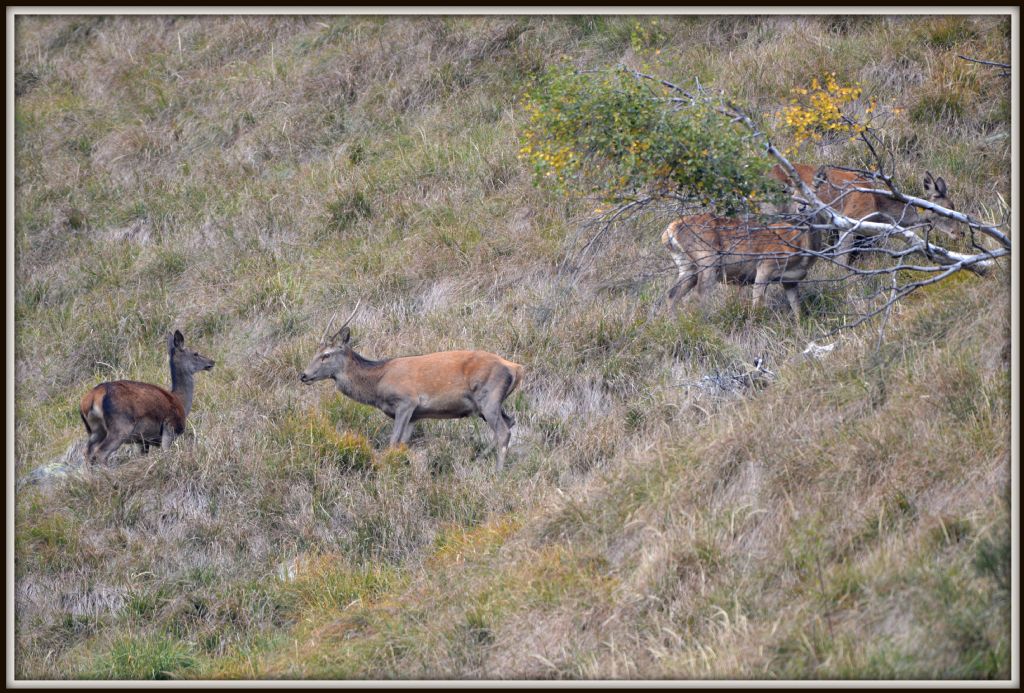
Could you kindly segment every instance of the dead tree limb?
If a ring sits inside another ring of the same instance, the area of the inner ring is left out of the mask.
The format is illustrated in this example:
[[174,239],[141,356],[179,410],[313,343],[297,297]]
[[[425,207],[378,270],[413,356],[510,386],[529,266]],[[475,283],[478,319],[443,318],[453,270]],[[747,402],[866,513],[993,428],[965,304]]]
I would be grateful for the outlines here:
[[1000,68],[1004,70],[999,76],[1011,76],[1011,64],[985,60],[976,59],[966,56],[957,54],[957,57],[966,61],[992,67]]
[[857,192],[881,195],[933,212],[937,214],[957,221],[994,239],[1007,249],[1011,246],[1009,238],[995,227],[979,222],[964,214],[946,208],[923,199],[907,195],[899,191],[852,187],[849,192]]

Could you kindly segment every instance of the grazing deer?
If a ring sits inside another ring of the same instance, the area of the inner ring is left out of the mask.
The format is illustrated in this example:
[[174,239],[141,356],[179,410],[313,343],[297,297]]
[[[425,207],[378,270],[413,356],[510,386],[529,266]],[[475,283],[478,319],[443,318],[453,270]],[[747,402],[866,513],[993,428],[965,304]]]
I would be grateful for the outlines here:
[[[876,188],[875,182],[862,174],[826,166],[818,168],[804,164],[793,164],[795,169],[802,180],[814,190],[819,199],[843,215],[855,220],[896,223],[904,226],[928,222],[932,229],[952,239],[963,238],[963,228],[954,220],[882,195],[854,191],[855,188]],[[949,198],[947,185],[942,177],[934,178],[930,172],[926,172],[923,181],[926,200],[955,211],[955,206]],[[866,237],[852,230],[844,236],[836,252],[842,264],[850,266],[857,257],[857,247],[863,247]],[[793,188],[784,169],[777,163],[771,170],[770,176]]]
[[783,223],[759,224],[752,219],[748,220],[719,217],[709,214],[683,216],[669,224],[662,234],[662,242],[668,249],[679,270],[678,280],[669,291],[669,309],[674,308],[678,300],[691,291],[696,285],[699,294],[703,295],[709,286],[720,279],[740,284],[753,284],[753,307],[758,307],[770,282],[782,282],[790,307],[798,320],[800,315],[798,283],[805,278],[821,247],[820,232],[801,228]]
[[97,461],[105,462],[124,442],[141,443],[144,454],[152,444],[167,448],[175,438],[183,432],[186,418],[191,410],[194,388],[194,373],[212,369],[216,362],[196,352],[185,348],[183,335],[177,329],[173,335],[168,334],[168,348],[172,387],[170,391],[148,383],[124,380],[101,383],[88,392],[80,401],[80,415],[89,435],[85,459],[87,464]]
[[411,435],[411,422],[421,419],[449,419],[478,415],[488,423],[493,432],[499,470],[503,468],[514,420],[503,410],[502,403],[522,381],[524,368],[487,351],[452,351],[372,361],[357,353],[350,345],[351,332],[347,326],[354,312],[330,339],[321,338],[321,347],[300,377],[303,384],[331,378],[342,393],[352,399],[378,408],[396,422],[389,443],[393,446],[406,443]]

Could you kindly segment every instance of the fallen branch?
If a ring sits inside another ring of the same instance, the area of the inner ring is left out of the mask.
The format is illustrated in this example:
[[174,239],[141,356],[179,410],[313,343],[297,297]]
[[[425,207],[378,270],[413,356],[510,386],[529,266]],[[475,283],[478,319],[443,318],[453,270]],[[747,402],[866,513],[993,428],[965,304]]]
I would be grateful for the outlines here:
[[1000,73],[1000,76],[1011,76],[1011,64],[977,59],[976,59],[961,55],[957,55],[957,57],[966,61],[992,67],[996,67],[1004,69],[1004,71]]
[[985,224],[957,211],[948,209],[927,200],[907,195],[898,191],[855,187],[848,191],[888,196],[892,199],[922,208],[948,218],[953,219],[994,239],[1006,248],[1012,247],[1009,238],[992,225]]

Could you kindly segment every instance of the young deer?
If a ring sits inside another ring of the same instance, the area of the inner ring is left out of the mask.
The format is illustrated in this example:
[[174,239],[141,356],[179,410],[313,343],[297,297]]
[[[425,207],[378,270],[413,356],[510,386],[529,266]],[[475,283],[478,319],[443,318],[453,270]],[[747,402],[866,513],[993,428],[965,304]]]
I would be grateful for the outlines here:
[[303,384],[331,378],[344,395],[359,402],[378,408],[396,422],[389,443],[393,446],[406,443],[411,435],[411,422],[421,419],[460,418],[477,415],[484,419],[492,429],[499,471],[503,467],[514,421],[503,409],[502,404],[522,380],[524,367],[491,353],[482,351],[450,351],[375,361],[362,357],[350,345],[350,318],[330,339],[321,340],[321,347],[300,377]]
[[191,410],[194,388],[194,373],[212,368],[216,362],[196,352],[185,348],[183,336],[179,330],[168,336],[168,347],[172,386],[170,391],[148,383],[124,380],[101,383],[88,392],[80,401],[80,415],[89,435],[86,456],[87,464],[97,461],[104,462],[124,443],[141,443],[144,454],[152,444],[167,448],[175,438],[183,432],[186,418]]
[[[793,164],[802,181],[814,189],[819,199],[840,213],[855,220],[895,223],[905,226],[927,222],[932,228],[950,239],[957,239],[963,236],[963,229],[956,221],[885,196],[856,191],[855,188],[877,188],[876,182],[861,174],[827,166],[815,167],[804,164]],[[930,172],[926,172],[923,181],[926,200],[955,211],[955,206],[949,198],[947,185],[942,177],[934,178]],[[854,231],[846,234],[836,251],[840,264],[851,265],[858,255],[858,249],[870,242],[868,237]],[[788,176],[780,165],[776,164],[770,172],[770,176],[793,188]]]
[[743,284],[753,284],[753,307],[757,307],[771,282],[782,282],[790,306],[796,318],[800,316],[798,285],[806,276],[816,257],[813,253],[821,250],[820,233],[781,223],[765,225],[752,221],[702,214],[681,217],[669,224],[662,234],[662,239],[678,268],[678,279],[669,292],[669,309],[673,309],[678,301],[695,287],[702,296],[710,285],[720,280]]

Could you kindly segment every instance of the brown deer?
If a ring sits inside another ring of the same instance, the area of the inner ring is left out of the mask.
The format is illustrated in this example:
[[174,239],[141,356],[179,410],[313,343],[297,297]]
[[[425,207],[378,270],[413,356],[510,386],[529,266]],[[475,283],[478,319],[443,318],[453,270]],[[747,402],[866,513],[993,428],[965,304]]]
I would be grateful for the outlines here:
[[439,419],[460,418],[477,415],[484,419],[492,429],[497,456],[497,470],[503,468],[514,420],[503,410],[502,403],[522,381],[524,367],[485,351],[451,351],[372,361],[357,353],[350,345],[350,317],[330,339],[322,339],[320,348],[300,378],[304,384],[331,378],[344,395],[359,402],[376,407],[396,422],[389,443],[393,446],[406,443],[411,435],[411,422],[421,419]]
[[141,443],[143,453],[147,453],[151,445],[158,445],[166,449],[176,437],[184,432],[184,423],[191,409],[194,389],[194,373],[213,368],[215,361],[185,347],[183,335],[177,330],[167,338],[172,387],[170,391],[148,383],[124,380],[101,383],[88,392],[80,402],[80,415],[89,435],[85,459],[87,464],[97,461],[104,462],[124,443]]
[[[922,223],[929,223],[931,228],[951,239],[963,238],[963,229],[956,221],[882,195],[855,191],[854,188],[880,188],[874,181],[862,174],[828,166],[815,167],[804,164],[792,164],[804,183],[813,188],[818,198],[841,214],[855,220],[895,223],[905,226]],[[955,206],[949,198],[947,185],[942,177],[934,178],[930,172],[926,172],[923,181],[926,200],[955,211]],[[866,236],[853,231],[844,236],[835,253],[842,264],[851,265],[858,255],[858,248],[865,245]],[[784,169],[777,163],[770,172],[771,176],[787,185],[790,189],[794,187]]]
[[790,307],[798,320],[800,315],[798,284],[805,278],[821,247],[820,232],[783,223],[759,224],[753,217],[746,219],[718,217],[710,214],[683,216],[668,225],[662,235],[662,242],[668,249],[679,270],[678,279],[669,292],[669,309],[673,309],[678,301],[695,287],[702,296],[709,285],[720,280],[743,284],[753,284],[753,307],[757,308],[770,282],[782,282]]

